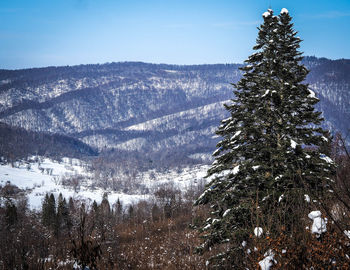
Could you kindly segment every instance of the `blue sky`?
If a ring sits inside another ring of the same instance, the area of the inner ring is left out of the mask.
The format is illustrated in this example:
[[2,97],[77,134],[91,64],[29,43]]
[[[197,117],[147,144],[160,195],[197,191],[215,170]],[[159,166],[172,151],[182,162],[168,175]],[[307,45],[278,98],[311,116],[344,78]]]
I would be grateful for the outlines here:
[[261,14],[271,5],[276,14],[284,7],[290,11],[296,29],[303,40],[301,49],[305,55],[312,55],[334,59],[343,58],[350,58],[350,0],[220,0],[58,0],[0,0],[0,68],[12,69],[49,66],[102,63],[116,61],[140,61],[156,63],[183,64],[241,63],[252,53],[257,33],[256,27],[262,22]]

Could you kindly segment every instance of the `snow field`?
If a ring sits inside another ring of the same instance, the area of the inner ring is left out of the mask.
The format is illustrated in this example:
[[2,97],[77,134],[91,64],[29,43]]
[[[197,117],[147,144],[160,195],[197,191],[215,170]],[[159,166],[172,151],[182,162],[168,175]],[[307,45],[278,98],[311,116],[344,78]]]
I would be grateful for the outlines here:
[[[39,162],[32,163],[20,162],[16,162],[13,167],[9,164],[5,165],[0,165],[0,185],[4,186],[8,183],[15,185],[21,189],[25,190],[28,200],[29,208],[36,210],[41,209],[43,199],[46,193],[53,193],[57,198],[60,192],[67,199],[70,197],[91,203],[95,200],[96,202],[100,203],[105,192],[108,192],[108,199],[111,206],[119,199],[124,206],[137,203],[141,200],[150,200],[153,196],[150,194],[143,195],[139,194],[138,190],[135,190],[133,194],[127,194],[99,188],[92,188],[93,181],[92,174],[86,170],[86,166],[81,160],[64,158],[61,162],[54,161],[46,158],[39,158]],[[174,170],[162,173],[152,170],[139,174],[135,177],[135,181],[143,184],[153,192],[163,186],[170,185],[176,189],[183,191],[198,185],[203,179],[209,166],[197,166],[185,168],[180,171]],[[80,187],[74,191],[74,187],[62,185],[62,178],[79,177],[79,181]]]

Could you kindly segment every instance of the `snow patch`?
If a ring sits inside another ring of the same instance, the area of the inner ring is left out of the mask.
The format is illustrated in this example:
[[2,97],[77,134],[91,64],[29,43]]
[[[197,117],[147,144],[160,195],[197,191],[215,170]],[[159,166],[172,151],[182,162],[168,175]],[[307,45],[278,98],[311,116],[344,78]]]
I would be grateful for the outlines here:
[[178,73],[178,71],[176,70],[166,70],[166,69],[163,71],[170,73]]
[[308,194],[304,194],[304,198],[306,202],[310,203],[311,199],[310,201],[310,198]]
[[232,171],[233,174],[237,174],[239,171],[239,165],[235,167]]
[[321,137],[323,141],[328,142],[328,139],[324,136]]
[[314,92],[310,89],[308,89],[309,93],[308,97],[311,98],[316,98],[315,92]]
[[[28,199],[28,204],[31,209],[39,210],[42,205],[42,201],[46,193],[53,193],[56,198],[61,193],[66,198],[80,199],[90,203],[94,200],[98,203],[100,203],[105,192],[108,192],[108,199],[111,205],[120,200],[124,206],[134,204],[142,200],[148,200],[152,198],[152,193],[143,193],[137,190],[127,194],[121,191],[92,187],[93,183],[93,174],[89,171],[88,164],[78,159],[63,158],[61,162],[41,157],[34,157],[30,159],[35,163],[21,162],[16,162],[13,167],[10,165],[0,165],[0,185],[4,186],[8,182],[24,190]],[[135,176],[135,180],[143,186],[151,191],[156,190],[160,185],[171,183],[181,190],[185,190],[190,188],[199,181],[208,182],[203,178],[207,175],[208,165],[183,168],[180,172],[176,170],[169,170],[165,172],[159,172],[155,170],[146,171]],[[80,181],[76,189],[71,185],[64,185],[63,181],[71,178],[77,177]]]
[[290,139],[291,146],[294,150],[296,148],[297,144],[293,139]]
[[265,18],[270,16],[271,14],[271,12],[269,11],[265,11],[263,14],[264,19]]
[[286,8],[282,8],[280,13],[283,14],[288,14],[289,12]]
[[333,163],[333,160],[331,158],[324,154],[320,154],[320,158],[328,163]]
[[240,135],[242,131],[240,130],[236,132],[231,138],[231,140],[235,138]]
[[254,230],[254,235],[257,237],[261,237],[263,233],[263,229],[260,227],[256,227]]
[[267,94],[271,91],[270,90],[266,90],[264,94],[261,96],[264,97],[267,95],[269,95]]
[[223,217],[225,217],[231,210],[232,209],[228,209],[224,212]]
[[204,230],[208,230],[211,226],[211,224],[207,224],[203,229]]
[[327,231],[327,227],[326,226],[328,221],[327,218],[322,218],[321,216],[321,212],[317,210],[318,211],[313,211],[308,214],[308,216],[312,221],[313,219],[312,230],[311,228],[312,233],[315,233],[317,237],[321,236],[319,235]]
[[283,194],[279,197],[278,202],[281,202],[283,200],[284,196],[284,194]]
[[273,265],[274,264],[278,262],[274,259],[274,254],[272,250],[271,249],[263,255],[266,257],[263,260],[259,261],[259,264],[261,268],[261,270],[269,270]]
[[275,176],[275,180],[281,179],[283,176],[284,175],[280,175],[276,177]]
[[213,156],[217,155],[220,151],[222,149],[219,148],[215,150],[212,154]]
[[350,239],[350,230],[344,230],[344,234]]

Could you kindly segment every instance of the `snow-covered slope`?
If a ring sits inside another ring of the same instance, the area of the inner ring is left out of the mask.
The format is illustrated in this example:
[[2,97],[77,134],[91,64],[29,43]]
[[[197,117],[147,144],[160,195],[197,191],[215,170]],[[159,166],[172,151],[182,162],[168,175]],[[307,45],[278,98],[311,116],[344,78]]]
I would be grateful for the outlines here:
[[[93,174],[89,170],[84,162],[80,160],[64,158],[61,162],[39,157],[39,161],[32,158],[30,162],[26,161],[17,162],[13,164],[4,164],[0,165],[0,185],[12,184],[24,190],[28,199],[28,203],[31,209],[41,209],[42,201],[46,193],[52,193],[57,197],[60,193],[67,198],[71,197],[75,199],[85,200],[90,203],[94,200],[100,203],[104,193],[107,192],[109,201],[112,206],[118,199],[125,205],[136,203],[141,200],[151,199],[155,191],[164,186],[171,186],[182,191],[188,190],[200,183],[203,185],[205,182],[204,177],[208,166],[198,166],[189,168],[185,168],[180,171],[169,171],[161,173],[154,170],[141,173],[136,176],[135,181],[148,190],[146,193],[136,189],[127,194],[119,191],[117,192],[110,189],[105,189],[94,187]],[[70,185],[64,184],[71,180]],[[78,180],[76,186],[74,180]]]
[[[37,131],[48,131],[73,136],[100,150],[113,147],[126,150],[151,151],[183,151],[184,157],[204,152],[210,153],[214,150],[217,139],[212,136],[221,119],[227,118],[227,112],[223,109],[222,104],[233,97],[233,87],[230,83],[238,82],[241,75],[238,64],[185,66],[148,64],[136,62],[127,62],[98,65],[84,65],[69,67],[55,67],[10,71],[0,69],[0,120],[9,124]],[[305,57],[304,64],[312,70],[307,78],[311,88],[321,100],[318,107],[324,114],[327,128],[346,133],[350,119],[350,90],[350,60],[333,60]]]

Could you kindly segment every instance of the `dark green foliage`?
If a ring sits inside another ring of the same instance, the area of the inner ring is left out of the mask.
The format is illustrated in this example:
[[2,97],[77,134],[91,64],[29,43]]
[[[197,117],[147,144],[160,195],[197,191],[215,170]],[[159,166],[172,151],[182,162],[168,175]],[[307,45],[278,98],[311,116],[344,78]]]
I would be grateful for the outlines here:
[[11,199],[7,199],[5,203],[5,218],[7,226],[10,227],[16,224],[18,218],[17,213],[17,208],[16,206]]
[[115,205],[115,213],[118,219],[120,219],[122,217],[123,211],[123,207],[118,197],[116,204]]
[[306,192],[314,197],[321,196],[325,189],[334,170],[334,164],[320,150],[326,140],[326,132],[319,127],[322,120],[319,112],[314,111],[314,105],[319,101],[304,82],[308,71],[300,62],[303,58],[298,50],[300,41],[292,27],[291,18],[286,11],[274,17],[271,9],[264,14],[264,23],[260,26],[255,51],[246,61],[246,66],[240,69],[245,73],[242,78],[235,86],[235,97],[230,104],[224,105],[232,116],[223,121],[216,133],[224,138],[217,145],[218,149],[213,155],[217,158],[207,173],[211,180],[202,196],[198,198],[196,204],[208,204],[212,207],[211,217],[204,223],[202,229],[204,241],[199,250],[204,251],[218,245],[229,245],[225,252],[212,258],[212,266],[221,267],[227,263],[231,266],[242,267],[240,260],[229,254],[236,254],[242,248],[240,243],[252,233],[254,228],[266,223],[267,213],[271,215],[270,234],[281,224],[273,220],[275,213],[277,218],[282,206],[281,199],[290,201],[284,211],[290,211],[288,224],[294,224],[298,216],[293,214],[293,204],[303,204],[303,197]]
[[7,125],[7,124],[0,122],[0,156],[4,158],[8,161],[13,161],[20,158],[24,158],[30,155],[37,155],[46,156],[58,159],[64,157],[78,157],[93,156],[97,155],[96,151],[84,143],[74,138],[57,134],[53,134],[41,132],[35,132],[26,130],[22,128]]
[[56,225],[56,207],[55,198],[53,194],[51,192],[50,196],[49,194],[46,194],[43,202],[42,209],[42,221],[43,225],[52,229],[55,229]]
[[56,201],[54,196],[51,192],[51,194],[46,194],[42,206],[42,213],[41,211],[42,223],[43,225],[53,231],[55,236],[58,236],[59,234],[66,233],[72,228],[72,221],[69,208],[65,198],[64,199],[61,193],[60,193],[57,200],[57,207],[56,205]]
[[69,212],[68,205],[65,198],[64,199],[61,193],[60,193],[58,198],[57,209],[57,216],[56,221],[57,233],[60,233],[60,231],[65,230],[69,230],[72,226],[72,221]]
[[101,210],[107,215],[111,214],[110,213],[110,205],[108,199],[108,193],[105,192],[103,195],[103,196],[100,207],[101,207]]
[[133,219],[134,215],[134,208],[131,204],[128,208],[128,217],[129,219]]
[[75,211],[75,207],[74,202],[72,197],[69,197],[68,206],[69,212],[71,212],[71,213]]
[[98,210],[98,205],[96,201],[94,200],[92,204],[92,209],[95,214]]

